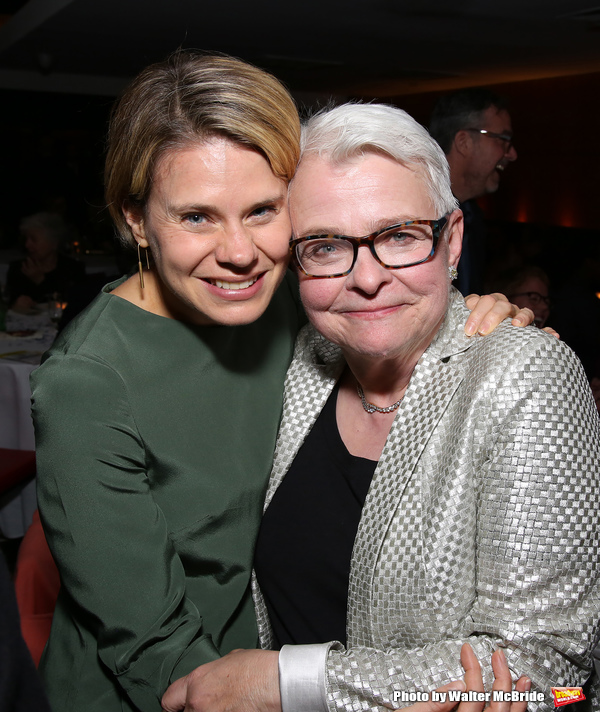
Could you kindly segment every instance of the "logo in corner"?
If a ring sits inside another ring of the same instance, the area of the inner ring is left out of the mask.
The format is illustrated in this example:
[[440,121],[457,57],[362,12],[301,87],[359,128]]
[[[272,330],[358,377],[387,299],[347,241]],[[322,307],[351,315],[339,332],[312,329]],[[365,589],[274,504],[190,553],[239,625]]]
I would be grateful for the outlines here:
[[561,707],[570,704],[586,699],[581,687],[552,687],[551,689],[554,699],[554,704],[555,708]]

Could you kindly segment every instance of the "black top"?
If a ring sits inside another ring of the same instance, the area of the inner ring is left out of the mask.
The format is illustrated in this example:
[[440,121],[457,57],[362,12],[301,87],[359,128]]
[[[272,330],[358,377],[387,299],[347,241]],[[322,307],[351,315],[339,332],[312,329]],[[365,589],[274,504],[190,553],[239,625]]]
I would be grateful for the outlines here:
[[346,643],[346,615],[351,555],[362,510],[377,462],[350,455],[341,438],[336,423],[336,406],[338,390],[337,385],[266,510],[262,521],[255,557],[255,569],[268,610],[277,645],[319,643],[334,640]]

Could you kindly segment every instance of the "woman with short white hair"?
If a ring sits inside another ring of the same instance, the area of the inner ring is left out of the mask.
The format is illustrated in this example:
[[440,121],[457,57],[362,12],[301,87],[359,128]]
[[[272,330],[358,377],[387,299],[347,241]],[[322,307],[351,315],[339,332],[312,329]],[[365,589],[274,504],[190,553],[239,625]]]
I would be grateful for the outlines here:
[[[461,252],[462,216],[451,193],[447,165],[440,148],[410,116],[393,107],[348,105],[315,116],[304,129],[302,158],[291,188],[292,252],[299,276],[302,302],[311,323],[301,332],[287,377],[283,414],[255,559],[257,608],[262,647],[279,649],[279,679],[283,712],[391,709],[409,704],[398,691],[428,691],[460,675],[459,652],[469,642],[481,663],[486,691],[492,687],[491,653],[503,648],[512,675],[530,677],[529,711],[552,710],[551,686],[582,685],[590,675],[600,613],[600,471],[599,420],[582,368],[570,348],[536,329],[516,329],[504,323],[487,339],[468,339],[458,327],[466,315],[463,298],[451,285]],[[194,704],[194,686],[208,699],[223,669],[230,688],[239,670],[260,679],[252,709],[272,709],[261,701],[266,679],[254,656],[252,674],[245,669],[243,652],[196,670],[186,709],[214,709]]]

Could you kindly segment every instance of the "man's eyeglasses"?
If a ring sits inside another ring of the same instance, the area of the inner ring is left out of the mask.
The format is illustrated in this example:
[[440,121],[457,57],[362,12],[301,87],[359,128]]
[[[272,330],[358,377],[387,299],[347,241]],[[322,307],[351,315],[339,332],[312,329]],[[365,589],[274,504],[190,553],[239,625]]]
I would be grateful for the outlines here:
[[345,276],[351,272],[357,259],[359,246],[368,246],[373,256],[379,264],[388,269],[400,269],[427,262],[434,256],[440,234],[447,222],[447,216],[436,220],[413,220],[400,223],[384,228],[364,237],[353,237],[329,234],[323,235],[311,235],[290,240],[290,250],[295,261],[301,271],[309,278],[329,278]]
[[512,135],[493,132],[489,131],[485,129],[471,128],[467,128],[462,130],[478,133],[485,136],[496,139],[500,140],[506,143],[505,149],[505,153],[509,152],[513,144],[513,139]]
[[530,302],[534,306],[540,306],[543,302],[546,306],[550,306],[551,301],[549,297],[543,295],[538,292],[530,291],[531,292],[516,293],[508,296],[509,300],[518,297],[526,297]]

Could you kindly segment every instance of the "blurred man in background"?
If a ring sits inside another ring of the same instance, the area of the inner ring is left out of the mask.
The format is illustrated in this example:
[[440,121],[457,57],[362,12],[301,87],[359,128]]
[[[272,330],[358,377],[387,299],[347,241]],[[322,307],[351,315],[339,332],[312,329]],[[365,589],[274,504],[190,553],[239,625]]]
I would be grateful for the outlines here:
[[482,293],[484,276],[486,228],[481,211],[474,199],[498,190],[501,175],[507,166],[518,157],[512,142],[512,125],[505,101],[499,96],[484,88],[471,88],[440,97],[434,108],[429,129],[432,136],[440,145],[446,156],[450,166],[452,192],[459,201],[465,220],[465,231],[462,256],[459,264],[456,285],[463,294]]

